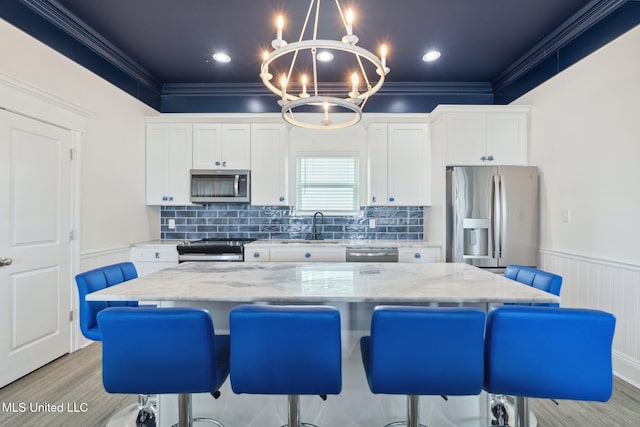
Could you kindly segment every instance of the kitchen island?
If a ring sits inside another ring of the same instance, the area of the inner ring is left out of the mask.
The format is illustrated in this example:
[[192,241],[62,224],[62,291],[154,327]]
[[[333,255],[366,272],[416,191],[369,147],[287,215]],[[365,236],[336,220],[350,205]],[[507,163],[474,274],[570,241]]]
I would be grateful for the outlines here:
[[[237,303],[326,304],[337,306],[341,312],[343,352],[343,392],[337,396],[330,396],[326,402],[315,396],[302,396],[301,401],[302,420],[322,426],[370,426],[383,425],[406,416],[406,404],[404,396],[374,395],[369,391],[360,359],[359,338],[369,333],[369,320],[373,306],[381,304],[452,305],[474,305],[487,310],[490,304],[511,303],[539,303],[560,302],[558,297],[466,264],[342,263],[186,263],[90,294],[88,300],[116,300],[159,301],[162,306],[188,305],[206,308],[212,313],[217,334],[228,331],[228,311]],[[259,427],[286,424],[286,396],[234,395],[227,380],[221,389],[222,397],[214,401],[208,394],[194,395],[193,408],[195,416],[213,416],[228,426]],[[447,402],[438,397],[421,397],[421,420],[426,425],[487,426],[487,397],[484,393],[480,396],[451,396]],[[177,420],[177,398],[161,395],[159,420],[161,426],[169,426]]]

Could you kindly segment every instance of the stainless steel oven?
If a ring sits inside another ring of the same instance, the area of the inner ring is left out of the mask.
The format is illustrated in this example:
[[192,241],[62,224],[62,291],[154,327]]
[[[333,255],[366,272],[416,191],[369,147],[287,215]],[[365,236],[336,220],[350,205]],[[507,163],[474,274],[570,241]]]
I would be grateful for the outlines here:
[[178,259],[180,263],[185,262],[240,262],[244,261],[244,244],[254,241],[257,239],[243,238],[206,238],[200,240],[190,241],[186,241],[177,245]]

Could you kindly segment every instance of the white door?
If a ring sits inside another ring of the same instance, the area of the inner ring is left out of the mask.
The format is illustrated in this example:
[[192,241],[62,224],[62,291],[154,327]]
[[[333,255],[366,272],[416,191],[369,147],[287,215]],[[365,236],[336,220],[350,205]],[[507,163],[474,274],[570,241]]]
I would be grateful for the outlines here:
[[69,352],[70,340],[71,245],[69,235],[72,228],[71,211],[71,132],[50,125],[0,110],[0,256],[4,265],[0,267],[0,387]]

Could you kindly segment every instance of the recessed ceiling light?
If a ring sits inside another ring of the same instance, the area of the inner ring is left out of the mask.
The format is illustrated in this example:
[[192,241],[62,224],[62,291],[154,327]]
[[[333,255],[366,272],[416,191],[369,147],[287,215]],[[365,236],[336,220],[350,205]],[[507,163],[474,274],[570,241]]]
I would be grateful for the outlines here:
[[441,57],[441,52],[434,50],[426,52],[422,58],[423,62],[432,62],[436,60]]
[[332,53],[328,51],[321,51],[317,53],[317,60],[323,62],[328,62],[333,60],[333,58],[334,58]]
[[228,63],[231,61],[231,57],[228,54],[220,52],[216,52],[218,53],[214,53],[212,56],[214,60],[220,63]]

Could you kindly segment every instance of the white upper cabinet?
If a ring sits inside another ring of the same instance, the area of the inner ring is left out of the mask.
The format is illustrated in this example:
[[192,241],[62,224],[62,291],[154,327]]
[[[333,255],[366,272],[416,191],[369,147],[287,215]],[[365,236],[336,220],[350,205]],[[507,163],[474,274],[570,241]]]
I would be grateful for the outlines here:
[[378,205],[382,206],[387,205],[387,151],[388,143],[387,139],[388,125],[377,123],[369,125],[367,138],[368,144],[368,205],[374,206]]
[[368,134],[368,174],[369,194],[368,205],[403,206],[425,206],[430,205],[431,180],[431,151],[427,124],[418,123],[414,124],[384,124],[378,123],[369,125]]
[[249,169],[251,165],[251,129],[250,124],[244,124],[193,124],[193,158],[192,169]]
[[251,124],[251,205],[289,205],[287,177],[288,151],[287,130],[285,124]]
[[161,124],[147,124],[146,147],[146,201],[148,205],[190,205],[190,172],[192,161],[192,124]]
[[466,107],[462,110],[448,106],[438,111],[436,121],[444,121],[446,156],[446,165],[527,165],[528,107],[495,107],[487,108],[482,106]]

